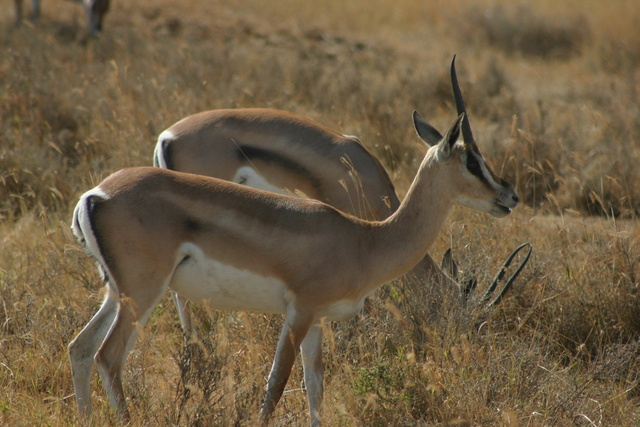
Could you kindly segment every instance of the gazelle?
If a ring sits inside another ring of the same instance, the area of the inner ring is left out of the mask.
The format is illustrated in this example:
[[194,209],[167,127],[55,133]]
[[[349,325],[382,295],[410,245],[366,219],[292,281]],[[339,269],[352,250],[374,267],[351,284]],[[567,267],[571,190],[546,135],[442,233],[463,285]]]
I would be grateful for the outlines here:
[[[285,314],[260,416],[260,423],[266,425],[284,390],[296,355],[301,351],[312,426],[319,424],[323,389],[320,319],[337,320],[352,318],[361,308],[365,297],[386,282],[408,271],[426,255],[453,204],[461,204],[502,218],[519,203],[513,187],[493,173],[478,150],[463,112],[439,142],[428,149],[407,195],[396,212],[383,221],[368,221],[346,214],[322,202],[262,191],[219,179],[156,168],[134,168],[118,171],[81,197],[74,211],[72,228],[78,239],[96,260],[109,288],[102,306],[69,346],[76,397],[81,414],[90,414],[90,374],[95,361],[112,404],[121,415],[128,415],[120,373],[137,333],[169,288],[191,301],[208,300],[213,308]],[[419,135],[429,144],[423,120],[414,112],[414,124]]]
[[179,121],[160,134],[154,152],[154,166],[185,172],[211,176],[282,194],[300,194],[329,204],[343,211],[365,219],[384,219],[397,209],[400,204],[393,185],[385,169],[357,138],[339,134],[309,119],[285,111],[261,108],[212,110],[194,114]]
[[[108,11],[110,0],[81,0],[84,8],[89,34],[94,37],[97,33],[97,32],[102,31],[102,24],[104,17]],[[40,0],[32,0],[31,5],[31,11],[29,15],[29,19],[36,20],[39,18],[41,9],[40,4]],[[18,24],[22,21],[23,15],[23,0],[14,0],[15,10],[15,23]]]
[[[309,119],[282,110],[254,108],[250,109],[231,109],[206,111],[189,116],[179,121],[160,134],[154,152],[154,166],[219,178],[278,193],[303,195],[326,203],[342,211],[364,219],[385,219],[401,206],[393,185],[385,169],[357,138],[340,134]],[[439,269],[430,255],[426,255],[414,273],[422,279],[425,275],[440,285],[457,289],[458,285]],[[187,306],[177,294],[173,293],[185,335],[190,336],[191,322]],[[433,145],[443,137],[427,123],[423,123],[424,134]]]
[[[14,20],[15,24],[19,24],[23,18],[23,0],[14,0]],[[40,17],[40,0],[31,0],[31,10],[29,15],[29,19],[36,20]]]

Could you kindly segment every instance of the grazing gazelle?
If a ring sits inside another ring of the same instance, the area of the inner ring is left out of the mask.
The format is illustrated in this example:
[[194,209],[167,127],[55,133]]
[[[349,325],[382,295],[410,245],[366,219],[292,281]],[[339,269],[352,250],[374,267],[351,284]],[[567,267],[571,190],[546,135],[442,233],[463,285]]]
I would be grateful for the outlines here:
[[[80,413],[90,414],[90,374],[95,361],[112,404],[121,415],[128,416],[121,375],[127,355],[137,335],[168,288],[191,301],[208,300],[212,307],[227,310],[279,313],[285,316],[259,420],[265,426],[284,390],[296,355],[301,350],[311,425],[319,425],[323,388],[320,319],[337,320],[352,318],[361,308],[365,297],[386,282],[407,272],[426,255],[453,204],[464,205],[502,218],[519,202],[513,187],[493,173],[480,154],[462,112],[439,143],[428,149],[407,195],[396,212],[383,221],[368,221],[346,214],[322,202],[268,192],[209,177],[155,168],[130,168],[115,173],[81,197],[74,211],[72,229],[97,262],[109,288],[102,306],[69,346],[74,386]],[[414,112],[414,124],[419,135],[429,144],[424,121]]]
[[[301,116],[280,110],[255,108],[251,109],[231,109],[207,111],[189,116],[179,121],[160,134],[154,153],[154,166],[223,179],[257,188],[284,194],[300,194],[326,203],[344,212],[369,220],[385,219],[399,208],[400,202],[387,172],[377,159],[355,137],[342,135]],[[421,278],[427,276],[439,285],[457,289],[457,283],[442,273],[428,253],[414,272]],[[188,309],[180,297],[173,293],[185,335],[190,336],[191,323]],[[424,122],[425,135],[432,144],[438,143],[443,136]]]
[[309,119],[285,111],[262,108],[212,110],[191,115],[177,122],[160,134],[154,152],[154,166],[190,173],[205,175],[244,184],[252,187],[284,194],[298,194],[327,203],[342,211],[364,219],[379,220],[387,217],[398,208],[400,204],[391,181],[384,167],[355,137],[341,135]]
[[[104,17],[108,11],[110,0],[82,0],[83,6],[85,13],[89,34],[93,36],[98,32],[102,30],[102,24]],[[23,0],[14,0],[15,8],[15,20],[16,24],[21,23],[23,16]],[[31,11],[29,15],[30,19],[37,20],[40,15],[40,0],[32,0],[31,5]]]

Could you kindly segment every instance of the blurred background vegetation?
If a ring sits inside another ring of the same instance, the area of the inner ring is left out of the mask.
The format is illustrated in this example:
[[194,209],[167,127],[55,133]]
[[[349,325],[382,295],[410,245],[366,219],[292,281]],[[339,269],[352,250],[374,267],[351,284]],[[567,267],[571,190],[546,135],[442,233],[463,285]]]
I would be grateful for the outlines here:
[[[358,135],[387,168],[401,196],[406,191],[424,151],[411,126],[410,115],[414,108],[442,131],[455,119],[447,67],[454,52],[474,134],[485,156],[499,174],[515,185],[524,203],[511,217],[499,220],[458,208],[453,212],[432,252],[436,258],[451,246],[461,267],[487,285],[502,261],[519,242],[532,241],[535,256],[506,300],[489,314],[466,308],[451,300],[433,302],[434,290],[426,283],[418,296],[410,295],[404,279],[389,285],[372,300],[373,313],[336,325],[327,325],[325,422],[329,425],[637,425],[639,417],[640,297],[639,292],[640,134],[640,9],[635,0],[502,1],[328,0],[314,2],[241,0],[113,2],[101,37],[87,40],[82,8],[72,1],[44,1],[41,20],[14,26],[8,0],[0,12],[0,372],[0,420],[11,425],[65,425],[78,423],[65,347],[96,310],[101,298],[94,264],[73,241],[68,225],[77,197],[110,173],[126,166],[149,165],[157,134],[183,116],[214,108],[273,107],[303,114],[345,134]],[[281,321],[278,317],[199,310],[199,351],[184,350],[173,305],[165,299],[130,357],[126,382],[134,415],[132,424],[250,425],[258,409]],[[276,425],[298,425],[306,423],[306,403],[298,367],[278,411]],[[96,375],[93,385],[98,424],[116,424]]]

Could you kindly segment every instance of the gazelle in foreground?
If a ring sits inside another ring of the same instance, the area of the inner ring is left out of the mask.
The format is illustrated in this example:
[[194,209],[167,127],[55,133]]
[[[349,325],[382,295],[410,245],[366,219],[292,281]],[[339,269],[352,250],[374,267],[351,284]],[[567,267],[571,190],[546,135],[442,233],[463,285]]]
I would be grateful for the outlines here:
[[[90,376],[94,359],[112,404],[122,416],[127,414],[121,376],[124,363],[139,328],[144,326],[156,305],[169,288],[191,301],[208,300],[213,308],[285,314],[259,422],[265,426],[283,392],[297,353],[301,351],[312,426],[319,424],[323,389],[320,319],[345,320],[358,313],[366,296],[385,283],[408,271],[426,255],[453,204],[461,204],[502,218],[519,202],[513,186],[495,176],[480,154],[468,128],[464,130],[465,139],[459,141],[461,126],[466,127],[465,114],[459,116],[439,143],[428,149],[407,195],[396,212],[383,221],[366,221],[344,213],[322,202],[262,191],[222,180],[156,168],[134,168],[118,171],[81,197],[75,209],[72,228],[77,237],[96,260],[109,288],[102,306],[69,347],[76,398],[81,414],[90,414]],[[423,123],[414,112],[414,123],[419,135],[424,135]]]
[[[344,212],[369,220],[385,219],[399,208],[400,202],[387,172],[377,159],[355,137],[342,135],[311,120],[285,111],[255,108],[251,109],[232,109],[207,111],[189,116],[179,121],[160,134],[154,153],[154,166],[218,178],[273,192],[301,195],[324,202]],[[427,253],[414,273],[421,279],[433,280],[436,284],[457,290],[458,285],[441,271]],[[190,336],[191,322],[187,306],[177,294],[173,293],[185,335]],[[443,136],[423,121],[424,135],[433,145],[441,140]],[[452,79],[454,90],[459,90],[453,69]]]

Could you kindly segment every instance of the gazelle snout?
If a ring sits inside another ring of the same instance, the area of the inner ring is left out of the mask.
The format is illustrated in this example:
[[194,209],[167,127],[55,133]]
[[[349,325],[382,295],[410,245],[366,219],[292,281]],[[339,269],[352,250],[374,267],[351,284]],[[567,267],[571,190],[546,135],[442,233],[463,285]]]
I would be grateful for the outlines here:
[[493,209],[489,212],[493,215],[497,217],[502,217],[507,215],[511,213],[512,209],[518,205],[519,201],[519,197],[512,185],[506,181],[500,178],[501,189],[498,197],[494,200]]
[[507,189],[506,193],[507,195],[507,199],[510,199],[513,204],[512,208],[517,206],[519,202],[519,197],[517,193],[511,184],[506,181],[502,179],[501,180],[501,184]]

